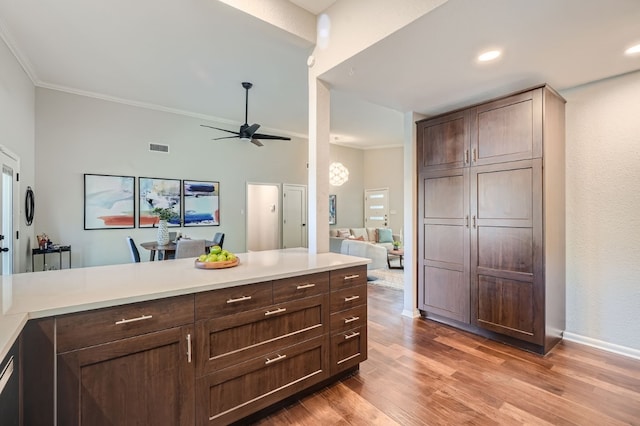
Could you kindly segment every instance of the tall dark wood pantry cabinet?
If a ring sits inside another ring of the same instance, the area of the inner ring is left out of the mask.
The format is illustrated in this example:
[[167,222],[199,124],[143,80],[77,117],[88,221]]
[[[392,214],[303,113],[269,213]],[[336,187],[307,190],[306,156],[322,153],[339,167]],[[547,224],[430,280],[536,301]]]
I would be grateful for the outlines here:
[[541,86],[488,102],[417,122],[418,175],[418,272],[419,308],[424,316],[544,354],[561,339],[565,324],[565,255],[564,100],[549,86]]

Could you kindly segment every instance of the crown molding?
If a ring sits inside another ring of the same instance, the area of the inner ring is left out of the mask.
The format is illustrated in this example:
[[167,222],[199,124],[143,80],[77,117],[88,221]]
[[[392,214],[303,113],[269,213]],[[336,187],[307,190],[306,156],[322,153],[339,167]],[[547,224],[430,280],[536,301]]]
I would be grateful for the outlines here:
[[40,82],[30,61],[21,52],[17,47],[16,44],[7,27],[0,17],[0,37],[4,42],[7,46],[20,65],[31,81],[35,85]]

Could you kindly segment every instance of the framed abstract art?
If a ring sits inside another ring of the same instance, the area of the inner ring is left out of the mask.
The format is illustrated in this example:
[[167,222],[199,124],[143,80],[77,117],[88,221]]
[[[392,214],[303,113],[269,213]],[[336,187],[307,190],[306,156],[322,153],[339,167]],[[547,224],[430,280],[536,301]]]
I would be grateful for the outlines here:
[[84,174],[84,230],[134,228],[135,196],[135,178],[131,176],[101,175],[94,174]]
[[219,182],[205,181],[183,180],[183,191],[184,227],[195,226],[215,226],[220,225],[219,194]]

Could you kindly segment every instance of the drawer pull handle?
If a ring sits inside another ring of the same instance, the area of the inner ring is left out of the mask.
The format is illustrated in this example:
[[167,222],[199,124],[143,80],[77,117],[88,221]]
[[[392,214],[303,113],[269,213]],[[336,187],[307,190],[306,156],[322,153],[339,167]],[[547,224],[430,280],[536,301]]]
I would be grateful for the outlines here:
[[316,287],[314,286],[317,284],[313,283],[308,283],[310,284],[299,285],[297,286],[297,290],[305,289],[310,288]]
[[353,316],[353,317],[345,319],[344,322],[346,324],[356,321],[357,321],[361,318],[357,316]]
[[253,297],[251,296],[244,296],[237,298],[233,299],[229,299],[225,302],[228,304],[230,304],[244,301],[249,300]]
[[265,312],[265,316],[273,315],[276,314],[281,313],[286,311],[286,308],[279,308],[274,310]]
[[265,365],[268,365],[272,363],[280,361],[286,358],[286,355],[280,355],[280,354],[275,358],[271,359],[267,358],[266,362],[265,360]]
[[187,353],[188,363],[191,363],[192,361],[192,350],[191,335],[190,333],[186,335],[187,345]]
[[143,315],[141,316],[136,318],[128,319],[123,319],[115,322],[115,325],[120,325],[129,323],[134,322],[145,320],[153,318],[153,316],[151,315]]
[[354,275],[350,275],[344,276],[344,280],[349,280],[359,278],[360,275],[358,274],[352,274]]
[[361,334],[358,332],[354,332],[352,333],[344,336],[345,340],[347,340],[358,336]]
[[355,296],[346,297],[344,298],[344,302],[348,302],[359,299],[361,297],[358,295],[353,295]]

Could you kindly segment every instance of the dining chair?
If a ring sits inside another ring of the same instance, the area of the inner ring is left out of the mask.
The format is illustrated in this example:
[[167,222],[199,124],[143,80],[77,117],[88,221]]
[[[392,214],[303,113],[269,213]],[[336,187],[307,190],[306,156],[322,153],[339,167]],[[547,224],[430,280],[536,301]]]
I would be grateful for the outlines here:
[[225,234],[220,232],[217,232],[214,236],[212,240],[213,246],[217,245],[221,247],[222,249]]
[[180,239],[177,243],[175,255],[175,259],[194,257],[197,257],[205,253],[205,239]]
[[132,261],[137,263],[140,262],[140,255],[138,250],[133,239],[129,236],[127,236],[126,239],[128,243],[132,260]]

